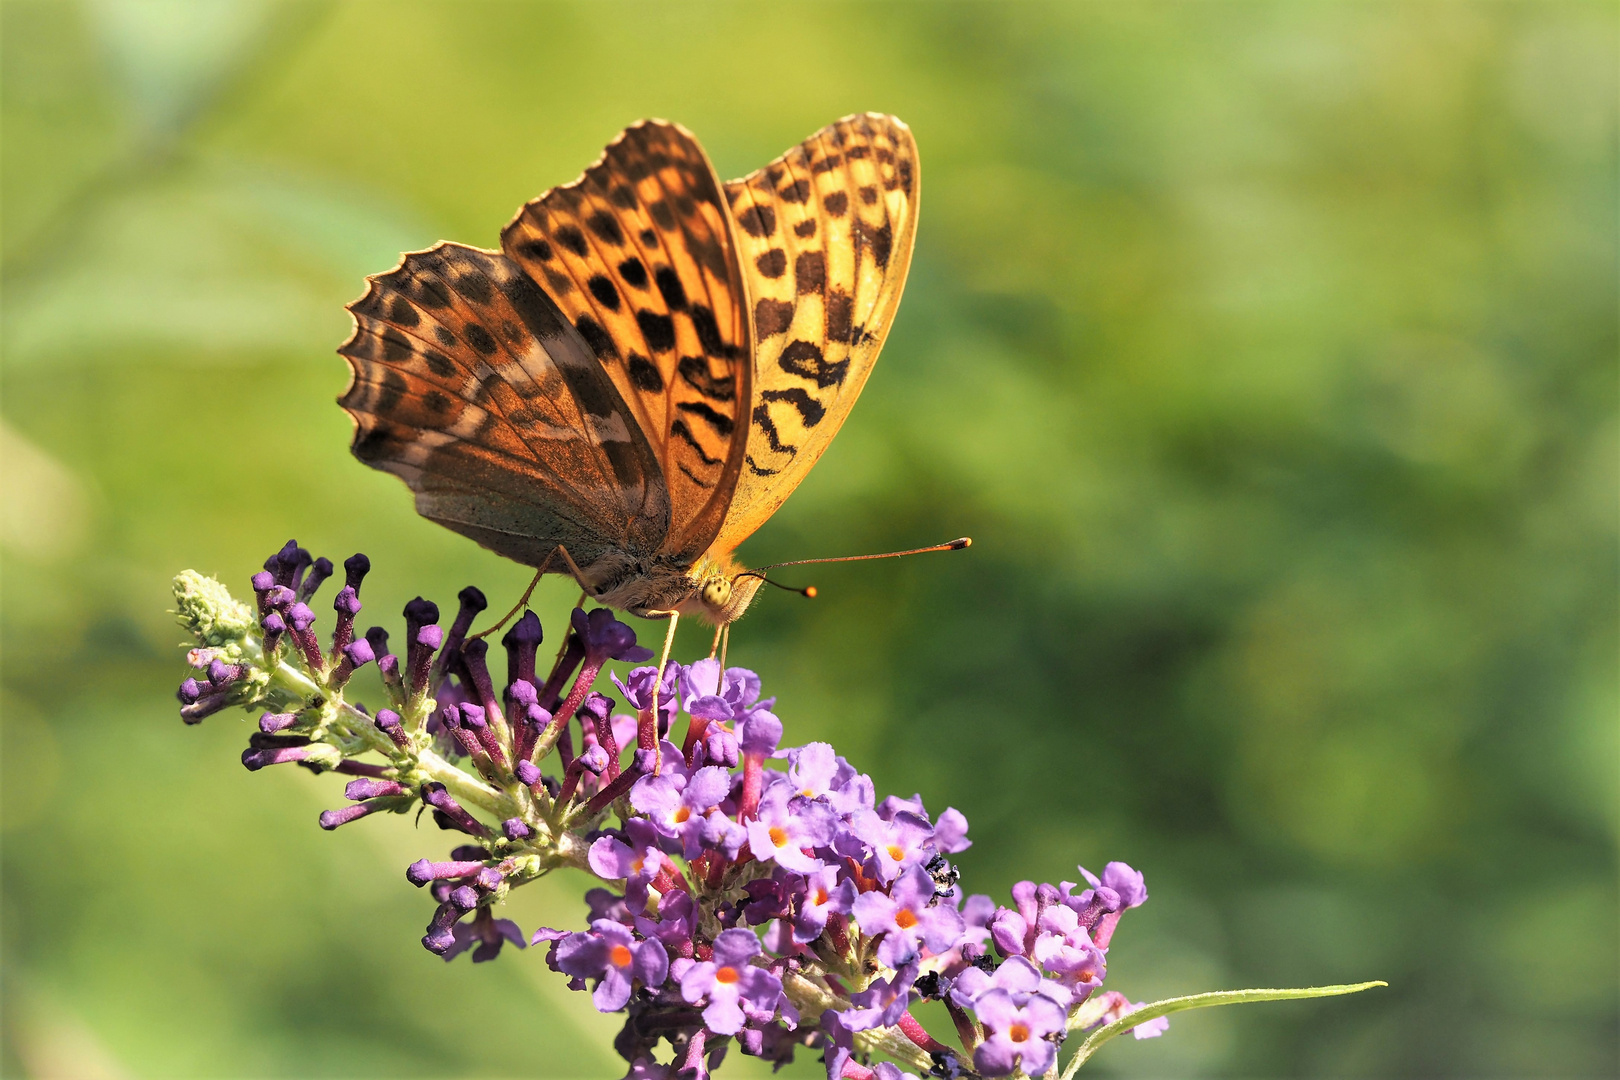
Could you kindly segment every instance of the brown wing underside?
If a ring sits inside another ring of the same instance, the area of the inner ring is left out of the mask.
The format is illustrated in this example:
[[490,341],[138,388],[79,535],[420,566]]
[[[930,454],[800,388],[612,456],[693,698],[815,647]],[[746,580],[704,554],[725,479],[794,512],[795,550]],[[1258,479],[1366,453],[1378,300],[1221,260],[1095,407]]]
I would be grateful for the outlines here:
[[794,490],[827,447],[859,395],[876,360],[898,304],[911,257],[917,217],[920,173],[915,143],[907,126],[892,116],[868,113],[845,118],[823,129],[759,171],[725,185],[749,297],[754,338],[753,391],[747,452],[730,508],[715,544],[716,551],[730,552],[765,521]]
[[729,505],[744,458],[750,384],[751,342],[742,281],[728,217],[712,167],[691,133],[665,121],[644,121],[626,129],[576,182],[555,188],[525,206],[502,233],[502,250],[550,295],[586,342],[630,409],[661,464],[669,494],[672,523],[663,549],[692,561],[712,544]]
[[613,549],[645,555],[659,551],[669,531],[670,506],[658,462],[630,411],[586,344],[553,303],[513,262],[501,254],[444,242],[428,251],[406,255],[396,270],[370,278],[367,294],[349,306],[357,326],[340,350],[351,366],[351,383],[339,401],[356,422],[353,451],[360,460],[401,477],[415,493],[419,512],[518,562],[537,566],[562,542],[582,565]]

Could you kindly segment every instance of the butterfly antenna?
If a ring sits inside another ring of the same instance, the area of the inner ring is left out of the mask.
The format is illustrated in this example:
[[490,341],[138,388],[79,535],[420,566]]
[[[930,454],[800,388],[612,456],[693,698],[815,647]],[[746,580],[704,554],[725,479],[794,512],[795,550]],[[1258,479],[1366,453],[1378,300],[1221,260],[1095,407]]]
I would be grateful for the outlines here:
[[813,598],[818,594],[815,585],[797,589],[766,578],[764,571],[787,566],[845,562],[892,558],[934,552],[961,550],[970,547],[972,542],[970,537],[961,537],[946,543],[925,547],[892,552],[840,557],[823,558],[787,561],[771,564],[741,573],[739,577],[756,576],[766,583],[788,591],[799,593],[807,598]]

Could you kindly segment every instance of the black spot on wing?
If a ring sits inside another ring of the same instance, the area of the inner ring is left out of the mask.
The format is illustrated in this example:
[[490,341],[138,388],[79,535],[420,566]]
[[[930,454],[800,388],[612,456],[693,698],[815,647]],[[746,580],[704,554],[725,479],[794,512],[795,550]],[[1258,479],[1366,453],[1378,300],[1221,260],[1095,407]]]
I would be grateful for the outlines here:
[[756,257],[756,267],[761,275],[767,278],[774,279],[782,277],[786,270],[787,261],[785,251],[780,248],[774,248]]
[[428,368],[431,373],[442,378],[452,377],[455,371],[455,366],[448,357],[434,349],[424,349],[424,358]]
[[756,205],[751,207],[738,216],[738,223],[748,234],[757,238],[763,238],[772,234],[776,227],[776,215],[773,207]]
[[631,382],[637,389],[651,393],[663,392],[665,386],[662,376],[657,367],[646,357],[633,351],[627,360],[627,369]]
[[619,294],[612,281],[604,275],[597,274],[591,277],[586,284],[594,298],[604,307],[611,311],[618,311],[621,305]]
[[583,234],[575,225],[565,225],[558,229],[555,234],[557,241],[577,256],[584,257],[588,250],[588,243]]
[[622,246],[624,242],[624,237],[621,229],[616,219],[610,214],[605,211],[598,211],[588,219],[587,224],[593,233],[603,240],[615,246]]
[[852,297],[838,289],[827,293],[825,306],[827,335],[829,341],[836,343],[850,342],[852,333]]
[[825,285],[825,254],[820,251],[806,251],[799,254],[795,261],[795,272],[796,290],[799,295],[821,291]]
[[811,192],[811,182],[806,179],[801,179],[778,190],[777,194],[782,201],[792,204],[801,204],[807,201]]
[[487,304],[493,295],[493,286],[489,278],[481,271],[474,269],[464,273],[454,280],[455,287],[461,294],[479,305]]
[[550,243],[544,239],[531,238],[523,241],[516,245],[516,251],[519,256],[537,261],[550,261],[554,256],[554,252]]
[[417,326],[421,318],[415,307],[402,295],[396,295],[389,308],[388,316],[391,321],[403,326],[412,327]]
[[383,369],[381,380],[373,410],[379,413],[388,413],[396,410],[408,390],[407,383],[399,373],[391,369]]
[[646,289],[649,279],[644,265],[639,258],[632,257],[620,263],[617,269],[620,275],[627,284],[639,289]]
[[796,236],[802,238],[808,238],[815,235],[817,228],[817,222],[815,218],[808,218],[796,224],[793,230]]
[[829,214],[835,217],[841,216],[848,210],[848,195],[842,191],[836,191],[827,195],[823,200],[823,207]]
[[877,202],[878,196],[876,187],[871,185],[864,185],[859,188],[859,194],[863,203],[867,205],[872,205]]
[[658,352],[665,352],[674,348],[675,342],[674,323],[670,316],[640,309],[636,314],[638,326],[649,347]]
[[435,337],[441,345],[446,348],[453,348],[456,344],[457,340],[452,332],[441,324],[434,327],[434,333]]
[[847,374],[848,360],[830,362],[826,360],[820,347],[811,341],[795,340],[787,345],[778,359],[778,366],[787,373],[812,381],[821,389],[842,384]]
[[463,337],[477,352],[486,357],[494,354],[497,350],[498,346],[494,338],[482,325],[469,322],[463,328]]
[[795,307],[793,303],[765,298],[758,301],[755,308],[755,328],[757,337],[762,341],[787,330],[792,323]]
[[724,341],[719,330],[713,311],[705,305],[693,305],[689,312],[689,316],[702,348],[707,355],[718,358],[731,356],[734,351]]
[[[676,408],[683,413],[701,418],[722,438],[729,438],[733,430],[733,422],[731,417],[718,411],[704,401],[680,402]],[[708,464],[717,464],[718,460],[705,459]]]
[[414,352],[411,342],[402,332],[391,326],[386,326],[380,335],[383,345],[383,361],[390,363],[401,363],[411,358]]
[[618,350],[610,335],[595,319],[588,315],[580,315],[575,324],[576,328],[592,349],[599,361],[619,360]]
[[672,311],[678,311],[687,307],[687,296],[680,278],[670,266],[660,266],[655,269],[654,280],[668,308]]

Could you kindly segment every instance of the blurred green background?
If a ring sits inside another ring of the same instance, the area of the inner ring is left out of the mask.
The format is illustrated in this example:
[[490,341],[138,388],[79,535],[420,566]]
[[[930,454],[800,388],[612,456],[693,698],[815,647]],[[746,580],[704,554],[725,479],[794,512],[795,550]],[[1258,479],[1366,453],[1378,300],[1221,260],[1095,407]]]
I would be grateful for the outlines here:
[[[323,4],[5,0],[3,37],[3,963],[5,1075],[42,1077],[619,1076],[604,1022],[531,952],[447,966],[416,945],[431,904],[402,880],[404,864],[445,844],[398,818],[321,834],[314,819],[340,786],[297,770],[243,771],[243,713],[183,729],[172,694],[184,671],[166,585],[185,566],[219,574],[236,587],[289,535],[334,558],[369,552],[368,618],[389,623],[417,591],[446,603],[469,581],[509,603],[527,575],[415,516],[402,486],[350,460],[338,345],[363,276],[443,237],[488,246],[519,203],[576,174],[620,127],[646,114],[677,118],[699,134],[723,175],[741,175],[845,112],[891,110],[913,125],[924,165],[922,222],[906,302],[864,400],[819,468],[742,554],[753,562],[878,550],[972,534],[971,553],[804,572],[823,599],[767,595],[734,634],[732,658],[761,671],[795,742],[829,738],[889,791],[960,807],[974,824],[964,883],[1001,896],[1018,877],[1056,880],[1119,857],[1146,871],[1153,898],[1116,937],[1110,984],[1138,999],[1218,988],[1389,979],[1391,988],[1348,999],[1182,1015],[1162,1040],[1110,1046],[1094,1071],[1129,1076],[1615,1076],[1617,1060],[1617,197],[1618,10],[1611,3],[1201,4]],[[581,924],[579,877],[528,888],[511,907],[523,926]],[[559,582],[539,595],[553,634],[570,597]]]

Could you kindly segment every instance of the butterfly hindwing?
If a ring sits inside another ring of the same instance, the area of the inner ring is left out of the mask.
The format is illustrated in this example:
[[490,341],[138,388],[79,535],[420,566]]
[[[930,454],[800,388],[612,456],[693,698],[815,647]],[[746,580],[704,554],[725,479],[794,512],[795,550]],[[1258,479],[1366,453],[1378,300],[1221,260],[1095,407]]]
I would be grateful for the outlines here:
[[750,328],[730,222],[713,169],[696,140],[679,125],[645,120],[625,130],[576,182],[555,188],[525,206],[502,233],[503,251],[549,293],[592,350],[634,415],[662,466],[671,504],[671,528],[663,549],[690,562],[710,546],[729,507],[745,450],[750,382]]
[[415,491],[418,512],[522,563],[539,566],[561,542],[582,565],[611,550],[650,554],[660,549],[668,532],[671,510],[658,463],[639,426],[590,349],[553,303],[511,260],[497,253],[446,243],[409,255],[392,272],[372,277],[366,295],[349,306],[356,329],[339,351],[349,360],[352,382],[339,401],[356,422],[353,451],[362,461],[400,476]]
[[911,257],[918,210],[919,174],[916,146],[908,127],[894,117],[866,112],[829,125],[761,170],[725,185],[749,297],[754,338],[753,389],[747,454],[715,548],[728,553],[769,518],[800,482],[831,441],[856,400],[876,360],[898,304]]

